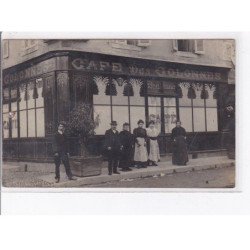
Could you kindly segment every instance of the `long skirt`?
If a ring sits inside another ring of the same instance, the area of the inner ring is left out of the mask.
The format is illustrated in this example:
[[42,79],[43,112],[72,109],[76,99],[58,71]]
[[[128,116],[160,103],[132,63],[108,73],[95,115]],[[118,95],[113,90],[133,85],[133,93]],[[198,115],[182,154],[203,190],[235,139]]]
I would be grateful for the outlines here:
[[186,141],[184,137],[182,136],[178,136],[177,138],[176,136],[176,140],[173,144],[173,148],[172,163],[175,165],[186,165],[186,164],[188,161],[188,155]]
[[143,163],[147,162],[148,158],[147,147],[146,149],[145,143],[145,139],[143,138],[138,138],[140,137],[136,138],[139,144],[139,146],[136,142],[135,145],[134,160],[137,164],[137,162],[142,163]]
[[149,152],[149,160],[157,163],[160,159],[159,146],[157,140],[151,140],[150,138],[150,142],[149,145],[150,143],[149,147],[150,145]]
[[123,148],[122,153],[121,151],[120,162],[120,167],[122,168],[126,168],[131,167],[132,163],[133,156],[133,152],[132,147],[130,148]]

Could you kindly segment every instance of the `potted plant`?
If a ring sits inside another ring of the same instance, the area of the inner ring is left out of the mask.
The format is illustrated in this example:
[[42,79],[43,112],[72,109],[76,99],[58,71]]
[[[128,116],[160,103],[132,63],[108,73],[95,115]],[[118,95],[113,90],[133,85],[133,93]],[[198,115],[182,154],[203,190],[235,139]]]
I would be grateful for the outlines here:
[[99,123],[99,117],[93,120],[93,112],[92,107],[88,104],[78,104],[70,113],[69,117],[68,128],[72,136],[78,138],[78,142],[80,147],[79,154],[78,156],[71,156],[69,160],[70,160],[71,167],[73,175],[81,177],[92,176],[101,174],[102,164],[102,156],[95,156],[90,154],[87,148],[88,139],[94,135],[94,130]]

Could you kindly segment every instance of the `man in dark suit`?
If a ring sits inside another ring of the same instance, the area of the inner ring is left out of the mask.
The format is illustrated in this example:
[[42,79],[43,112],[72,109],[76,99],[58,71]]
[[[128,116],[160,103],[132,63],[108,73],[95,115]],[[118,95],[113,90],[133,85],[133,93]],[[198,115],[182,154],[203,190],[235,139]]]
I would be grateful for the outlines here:
[[132,169],[130,168],[132,164],[132,162],[134,139],[133,135],[131,134],[129,130],[130,126],[129,123],[124,123],[123,126],[123,132],[122,130],[119,134],[120,141],[122,146],[123,146],[121,154],[120,162],[120,166],[122,169],[122,171],[131,171]]
[[60,180],[60,165],[62,161],[63,163],[65,168],[66,174],[69,180],[76,180],[75,176],[74,178],[73,176],[70,167],[69,160],[68,139],[64,132],[65,132],[65,127],[63,123],[60,123],[58,127],[58,130],[56,134],[54,135],[53,142],[54,162],[56,167],[55,168],[55,176],[56,182],[57,184]]
[[112,175],[112,173],[116,174],[120,174],[117,170],[119,159],[121,149],[122,151],[122,146],[120,142],[119,135],[119,134],[116,128],[117,128],[117,123],[116,121],[112,121],[110,125],[111,125],[111,129],[107,130],[105,133],[105,140],[104,144],[107,152],[108,162],[108,167],[109,175]]

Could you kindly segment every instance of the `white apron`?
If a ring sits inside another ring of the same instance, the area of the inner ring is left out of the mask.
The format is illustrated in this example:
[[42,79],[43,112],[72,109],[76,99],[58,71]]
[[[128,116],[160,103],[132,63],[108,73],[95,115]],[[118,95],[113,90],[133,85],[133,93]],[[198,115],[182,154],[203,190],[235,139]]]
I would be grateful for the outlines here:
[[[145,142],[145,139],[143,138],[137,137],[139,138],[136,138],[138,142],[138,143],[135,143],[135,147],[134,160],[136,162],[147,162],[148,158],[147,149],[145,145],[144,146]],[[139,142],[140,146],[138,145]]]
[[149,160],[157,163],[160,159],[160,155],[158,142],[156,138],[158,137],[159,133],[159,132],[156,128],[152,129],[148,128],[147,131],[147,135],[148,137],[152,137],[156,139],[156,140],[149,139],[150,152],[149,155]]

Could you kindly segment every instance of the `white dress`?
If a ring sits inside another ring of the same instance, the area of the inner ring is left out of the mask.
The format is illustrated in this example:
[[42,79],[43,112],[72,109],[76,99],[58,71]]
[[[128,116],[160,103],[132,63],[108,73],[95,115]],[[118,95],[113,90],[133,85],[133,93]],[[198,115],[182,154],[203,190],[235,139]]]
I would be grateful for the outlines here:
[[160,132],[155,128],[151,129],[152,128],[147,128],[147,135],[149,138],[149,142],[150,149],[149,156],[149,160],[157,163],[160,159],[159,145],[158,144],[157,138]]
[[146,130],[143,128],[135,128],[133,132],[134,136],[136,140],[135,146],[134,157],[134,161],[140,163],[145,163],[148,161],[148,157],[146,144],[146,140],[145,140],[147,136],[146,134]]
[[136,138],[138,143],[135,143],[135,147],[134,160],[136,162],[147,162],[148,158],[147,149],[145,143],[145,139],[143,138]]

